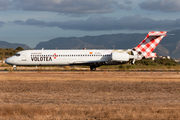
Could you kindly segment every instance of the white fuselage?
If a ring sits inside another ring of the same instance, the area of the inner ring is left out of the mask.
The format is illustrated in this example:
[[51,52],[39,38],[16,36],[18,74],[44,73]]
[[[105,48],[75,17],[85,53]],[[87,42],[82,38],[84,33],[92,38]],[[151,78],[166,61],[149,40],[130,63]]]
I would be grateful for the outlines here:
[[4,61],[8,64],[15,65],[89,65],[95,63],[101,63],[106,62],[106,64],[118,64],[129,61],[129,59],[127,60],[123,59],[119,61],[112,61],[112,53],[115,52],[123,54],[129,54],[126,52],[131,50],[26,50],[17,53],[13,56],[5,60],[7,61]]

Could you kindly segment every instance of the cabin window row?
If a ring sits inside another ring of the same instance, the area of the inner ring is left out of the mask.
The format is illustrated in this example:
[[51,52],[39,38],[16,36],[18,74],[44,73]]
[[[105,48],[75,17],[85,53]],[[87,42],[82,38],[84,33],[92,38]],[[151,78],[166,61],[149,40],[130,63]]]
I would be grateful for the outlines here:
[[70,57],[83,56],[112,56],[109,54],[107,55],[32,55],[30,56],[37,57]]

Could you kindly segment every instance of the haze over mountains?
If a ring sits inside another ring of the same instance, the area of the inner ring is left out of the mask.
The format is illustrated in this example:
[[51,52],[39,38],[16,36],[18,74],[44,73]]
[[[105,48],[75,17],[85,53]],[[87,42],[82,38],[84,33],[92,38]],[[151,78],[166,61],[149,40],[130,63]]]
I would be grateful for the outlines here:
[[[61,37],[49,40],[49,41],[40,42],[34,49],[43,49],[41,48],[48,49],[81,49],[85,47],[88,49],[113,49],[113,47],[116,49],[127,49],[132,48],[136,46],[146,37],[147,33],[143,34],[138,34],[136,33],[132,34],[128,34],[118,33],[120,34],[105,35],[95,36],[75,37]],[[154,52],[156,52],[158,56],[159,55],[166,56],[170,56],[173,58],[180,58],[180,30],[172,30],[174,31],[170,31],[166,34],[173,34],[175,35],[165,37],[163,39],[155,50]],[[2,43],[2,41],[0,41],[0,47],[3,48],[15,48],[15,46],[20,45],[18,46],[25,48],[23,49],[28,49],[30,48],[26,45],[22,44],[10,44],[12,43],[7,44],[7,42]]]

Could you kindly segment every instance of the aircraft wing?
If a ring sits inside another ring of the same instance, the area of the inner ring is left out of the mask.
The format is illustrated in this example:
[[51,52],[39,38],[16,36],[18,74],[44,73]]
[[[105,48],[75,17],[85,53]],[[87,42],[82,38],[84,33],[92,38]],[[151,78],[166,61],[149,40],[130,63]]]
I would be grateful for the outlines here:
[[88,64],[86,65],[90,64],[105,64],[103,63],[108,62],[108,60],[99,60],[95,61],[75,61],[70,64],[77,65]]

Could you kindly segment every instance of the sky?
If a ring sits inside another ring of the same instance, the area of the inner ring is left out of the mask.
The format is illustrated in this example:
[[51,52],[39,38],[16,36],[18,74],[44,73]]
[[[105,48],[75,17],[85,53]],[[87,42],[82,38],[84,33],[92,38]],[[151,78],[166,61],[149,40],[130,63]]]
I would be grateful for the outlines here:
[[150,31],[167,31],[176,29],[180,29],[180,0],[0,0],[0,41],[6,41],[12,43],[19,43],[26,44],[32,48],[33,48],[40,42],[47,41],[54,38],[59,37],[75,37],[92,36],[108,34],[125,33],[146,33]]

